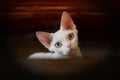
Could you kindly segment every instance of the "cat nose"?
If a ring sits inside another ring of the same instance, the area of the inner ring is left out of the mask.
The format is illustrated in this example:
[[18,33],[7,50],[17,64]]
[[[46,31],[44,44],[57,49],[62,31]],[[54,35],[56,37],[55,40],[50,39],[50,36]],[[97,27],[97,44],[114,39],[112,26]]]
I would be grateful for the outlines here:
[[71,47],[70,43],[67,47],[70,48],[71,48]]

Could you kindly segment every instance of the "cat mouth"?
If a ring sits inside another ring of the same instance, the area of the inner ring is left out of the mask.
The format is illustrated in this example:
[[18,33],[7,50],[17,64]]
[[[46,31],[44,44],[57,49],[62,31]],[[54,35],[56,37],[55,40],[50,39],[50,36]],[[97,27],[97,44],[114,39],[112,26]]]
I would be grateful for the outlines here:
[[56,52],[53,51],[49,51],[54,54]]

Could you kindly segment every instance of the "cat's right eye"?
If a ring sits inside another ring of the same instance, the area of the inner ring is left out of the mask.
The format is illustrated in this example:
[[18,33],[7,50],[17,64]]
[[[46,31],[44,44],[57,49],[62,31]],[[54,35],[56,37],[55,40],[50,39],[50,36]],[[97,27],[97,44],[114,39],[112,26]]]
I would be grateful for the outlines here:
[[69,40],[72,40],[74,38],[74,34],[72,33],[71,32],[68,36]]
[[59,42],[58,41],[55,45],[56,48],[60,48],[62,45],[63,44]]

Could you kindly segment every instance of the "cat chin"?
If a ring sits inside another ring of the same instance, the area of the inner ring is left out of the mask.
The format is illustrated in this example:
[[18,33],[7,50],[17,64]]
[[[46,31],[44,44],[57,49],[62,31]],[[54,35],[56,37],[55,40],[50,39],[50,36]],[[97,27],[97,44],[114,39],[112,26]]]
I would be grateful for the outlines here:
[[71,49],[67,50],[65,52],[61,53],[66,56],[69,55],[69,54],[71,50],[69,50]]

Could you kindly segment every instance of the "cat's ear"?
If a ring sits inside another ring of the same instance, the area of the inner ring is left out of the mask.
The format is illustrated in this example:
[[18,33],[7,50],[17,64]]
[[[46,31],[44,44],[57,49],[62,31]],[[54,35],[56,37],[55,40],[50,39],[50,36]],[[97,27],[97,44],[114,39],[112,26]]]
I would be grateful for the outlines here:
[[52,40],[51,33],[38,31],[37,33],[36,31],[36,36],[41,43],[47,48],[51,47],[50,46],[50,44]]
[[61,19],[61,25],[60,25],[62,30],[71,30],[76,29],[76,27],[70,15],[68,15],[70,14],[64,11],[62,14]]

